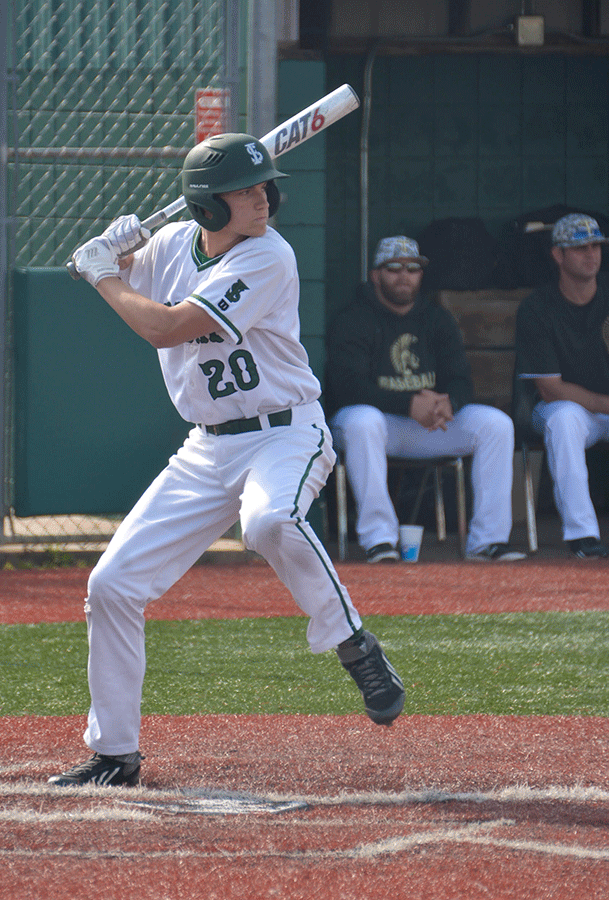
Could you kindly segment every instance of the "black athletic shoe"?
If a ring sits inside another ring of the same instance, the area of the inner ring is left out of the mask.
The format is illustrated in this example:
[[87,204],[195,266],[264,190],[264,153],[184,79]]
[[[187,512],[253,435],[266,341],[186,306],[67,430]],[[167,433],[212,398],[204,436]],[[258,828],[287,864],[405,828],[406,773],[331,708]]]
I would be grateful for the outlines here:
[[466,559],[473,561],[480,561],[484,562],[495,561],[503,562],[525,560],[528,554],[514,549],[508,543],[495,543],[482,548],[475,552],[466,555]]
[[598,538],[592,537],[586,537],[578,539],[572,540],[568,542],[572,554],[578,558],[584,559],[605,558],[609,557],[609,548],[601,542]]
[[395,562],[400,559],[400,555],[396,547],[389,543],[382,543],[371,548],[366,551],[366,558],[368,563],[377,563],[381,562],[385,563],[390,562]]
[[377,724],[390,726],[403,709],[405,698],[404,686],[400,678],[386,657],[376,637],[366,630],[358,640],[345,641],[336,649],[340,662],[353,678],[363,697],[367,715]]
[[60,786],[78,786],[89,784],[104,786],[116,786],[121,785],[134,786],[139,783],[141,754],[138,752],[121,758],[106,756],[96,753],[84,763],[77,765],[60,775],[52,776],[48,779],[48,783]]

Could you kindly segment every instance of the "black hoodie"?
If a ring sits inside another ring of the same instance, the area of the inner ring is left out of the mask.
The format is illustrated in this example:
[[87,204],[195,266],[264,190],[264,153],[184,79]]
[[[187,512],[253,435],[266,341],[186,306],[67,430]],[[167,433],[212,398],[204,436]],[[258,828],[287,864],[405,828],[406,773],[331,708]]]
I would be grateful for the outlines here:
[[473,400],[473,390],[469,365],[458,326],[452,315],[438,304],[423,296],[418,297],[412,309],[404,316],[394,314],[377,300],[372,284],[360,284],[354,302],[340,311],[333,320],[328,331],[325,408],[329,417],[341,407],[360,404],[371,405],[386,413],[408,416],[412,395],[425,388],[449,395],[454,413]]

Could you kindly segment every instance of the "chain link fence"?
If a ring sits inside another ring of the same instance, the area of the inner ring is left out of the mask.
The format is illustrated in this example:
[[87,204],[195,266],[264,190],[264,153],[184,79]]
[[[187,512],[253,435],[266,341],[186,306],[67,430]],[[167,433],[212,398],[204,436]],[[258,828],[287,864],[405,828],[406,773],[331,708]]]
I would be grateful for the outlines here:
[[[195,91],[205,90],[211,98],[211,121],[218,110],[217,131],[237,130],[239,0],[61,0],[13,0],[9,7],[7,69],[8,190],[8,272],[17,267],[63,267],[75,247],[123,213],[138,212],[144,217],[179,197],[179,174],[184,156],[195,140]],[[10,514],[3,521],[2,543],[34,546],[73,543],[91,548],[102,545],[117,527],[119,519],[75,516],[20,521]],[[11,388],[9,383],[7,401],[6,446],[11,450]],[[11,458],[5,462],[10,507]],[[10,295],[7,346],[11,344]]]

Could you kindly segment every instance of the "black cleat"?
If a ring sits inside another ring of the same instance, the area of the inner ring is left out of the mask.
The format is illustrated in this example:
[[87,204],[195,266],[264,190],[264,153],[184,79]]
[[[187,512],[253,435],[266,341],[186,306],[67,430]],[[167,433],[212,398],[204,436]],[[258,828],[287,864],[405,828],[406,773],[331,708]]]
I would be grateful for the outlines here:
[[400,678],[386,657],[376,637],[365,630],[360,639],[344,641],[337,649],[337,654],[342,665],[350,674],[360,691],[364,700],[366,713],[375,724],[390,726],[403,709],[405,698],[404,686]]
[[103,786],[117,786],[122,785],[135,786],[139,783],[141,755],[139,752],[120,757],[106,756],[96,753],[88,760],[59,775],[52,776],[48,779],[48,783],[60,786],[79,786],[89,784]]
[[575,539],[568,542],[572,554],[578,558],[585,559],[605,558],[609,557],[609,548],[598,539],[594,537],[583,537],[585,538]]

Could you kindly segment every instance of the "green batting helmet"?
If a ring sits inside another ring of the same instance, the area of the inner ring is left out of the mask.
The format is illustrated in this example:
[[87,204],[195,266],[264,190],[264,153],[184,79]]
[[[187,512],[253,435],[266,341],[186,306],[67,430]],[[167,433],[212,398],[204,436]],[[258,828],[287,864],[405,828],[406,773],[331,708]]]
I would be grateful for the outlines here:
[[276,169],[268,151],[260,141],[250,135],[227,133],[208,138],[191,149],[185,158],[182,170],[183,196],[194,219],[207,230],[214,232],[221,230],[230,221],[230,208],[218,195],[222,193],[241,189],[266,182],[270,216],[274,215],[279,205],[279,192],[274,182],[276,178],[289,177]]

